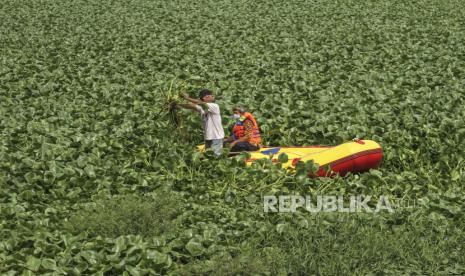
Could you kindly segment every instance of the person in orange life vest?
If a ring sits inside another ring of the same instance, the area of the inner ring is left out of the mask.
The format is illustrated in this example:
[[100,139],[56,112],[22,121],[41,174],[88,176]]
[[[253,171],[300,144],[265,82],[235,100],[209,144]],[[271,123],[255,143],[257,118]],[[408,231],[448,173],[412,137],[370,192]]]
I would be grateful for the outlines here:
[[233,110],[234,115],[232,116],[237,120],[232,129],[232,135],[228,140],[232,142],[229,145],[231,152],[250,151],[255,151],[260,149],[261,143],[261,139],[258,125],[254,117],[251,113],[245,111],[245,109],[241,107],[234,107]]

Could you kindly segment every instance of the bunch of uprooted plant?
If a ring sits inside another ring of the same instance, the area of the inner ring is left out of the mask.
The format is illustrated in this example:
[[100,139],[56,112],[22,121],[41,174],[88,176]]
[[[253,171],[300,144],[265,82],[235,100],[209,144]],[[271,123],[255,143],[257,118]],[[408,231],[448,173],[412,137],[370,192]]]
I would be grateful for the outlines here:
[[187,119],[182,114],[179,104],[182,103],[184,95],[194,94],[200,89],[205,82],[197,80],[183,80],[173,79],[161,87],[159,91],[161,95],[160,107],[160,115],[163,119],[168,121],[175,135],[179,137],[183,141],[192,141],[192,136],[188,130],[188,126],[183,124],[183,120]]
[[181,118],[178,113],[179,109],[177,105],[180,101],[183,93],[187,91],[185,83],[181,82],[177,82],[173,80],[169,82],[168,87],[162,87],[160,92],[162,93],[162,112],[167,115],[171,123],[174,128],[179,128],[182,122]]

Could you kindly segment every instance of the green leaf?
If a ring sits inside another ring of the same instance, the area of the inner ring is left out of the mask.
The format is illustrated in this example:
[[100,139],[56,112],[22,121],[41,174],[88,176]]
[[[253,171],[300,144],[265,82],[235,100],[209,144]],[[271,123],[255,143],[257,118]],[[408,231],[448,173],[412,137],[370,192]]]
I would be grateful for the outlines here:
[[279,223],[281,224],[277,224],[276,229],[276,231],[280,234],[281,234],[286,231],[287,227],[288,227],[286,223]]
[[25,200],[27,201],[32,200],[32,199],[34,196],[34,192],[31,190],[25,190],[27,191],[23,191],[19,196]]
[[70,199],[76,198],[82,191],[83,190],[79,187],[77,187],[66,194],[66,197]]
[[28,256],[26,260],[27,260],[26,265],[26,267],[32,271],[38,271],[39,268],[41,264],[41,260],[33,256]]
[[280,155],[279,153],[278,159],[279,163],[283,164],[288,162],[289,159],[287,154],[285,153],[281,153]]
[[204,249],[201,243],[194,241],[194,239],[191,239],[185,246],[188,252],[193,256],[199,256],[203,254]]
[[41,264],[43,268],[50,270],[56,270],[56,261],[52,259],[42,259]]
[[29,172],[25,174],[25,178],[28,183],[34,183],[36,180],[37,179],[35,174],[31,172]]
[[456,181],[460,179],[461,176],[459,171],[455,170],[451,172],[451,179],[452,181]]
[[79,253],[89,264],[93,265],[97,264],[97,255],[95,251],[87,250]]
[[313,174],[317,173],[319,169],[319,164],[316,163],[312,160],[310,160],[305,163],[305,167],[307,172],[311,172]]
[[96,175],[94,170],[94,166],[92,165],[87,165],[84,169],[84,170],[89,177],[94,178]]
[[138,276],[141,275],[140,270],[132,266],[128,265],[127,264],[125,268],[126,270],[127,271],[128,271],[130,275],[134,276]]
[[[28,270],[24,270],[21,274],[21,276],[35,276],[36,274],[32,271]],[[11,273],[7,273],[3,275],[5,276],[13,276],[18,275],[18,274],[12,271],[9,272]]]
[[167,263],[169,256],[166,254],[164,254],[156,250],[150,249],[148,249],[146,253],[147,255],[147,259],[151,259],[156,264],[162,264]]
[[370,172],[370,174],[377,176],[378,178],[382,178],[382,172],[378,170],[374,169],[371,169]]
[[115,240],[115,243],[112,249],[112,252],[116,252],[117,253],[121,252],[127,248],[127,241],[125,237],[123,236],[119,237]]

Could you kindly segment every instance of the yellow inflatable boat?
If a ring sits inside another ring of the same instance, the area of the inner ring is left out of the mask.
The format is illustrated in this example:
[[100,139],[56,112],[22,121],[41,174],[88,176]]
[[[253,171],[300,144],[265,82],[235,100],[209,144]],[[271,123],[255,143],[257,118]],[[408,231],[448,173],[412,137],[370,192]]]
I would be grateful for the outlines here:
[[[288,162],[283,164],[283,167],[291,169],[295,167],[299,160],[304,162],[312,160],[320,166],[318,173],[308,176],[316,176],[320,177],[338,174],[342,176],[350,172],[362,172],[367,171],[372,168],[377,168],[381,163],[383,154],[381,146],[377,143],[371,140],[355,140],[336,146],[312,146],[290,147],[262,147],[259,151],[249,152],[250,158],[245,161],[248,165],[257,160],[270,157],[273,162],[278,162],[278,158],[279,154],[284,153],[288,156]],[[198,150],[203,150],[205,146],[201,145]],[[325,168],[330,168],[330,171],[326,171]]]

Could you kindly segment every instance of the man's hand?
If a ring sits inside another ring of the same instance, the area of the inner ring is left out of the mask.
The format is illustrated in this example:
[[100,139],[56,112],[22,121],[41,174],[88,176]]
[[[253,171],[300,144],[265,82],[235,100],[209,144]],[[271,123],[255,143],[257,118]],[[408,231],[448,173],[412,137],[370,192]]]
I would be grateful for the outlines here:
[[184,93],[183,92],[182,97],[187,100],[190,98],[188,94]]

